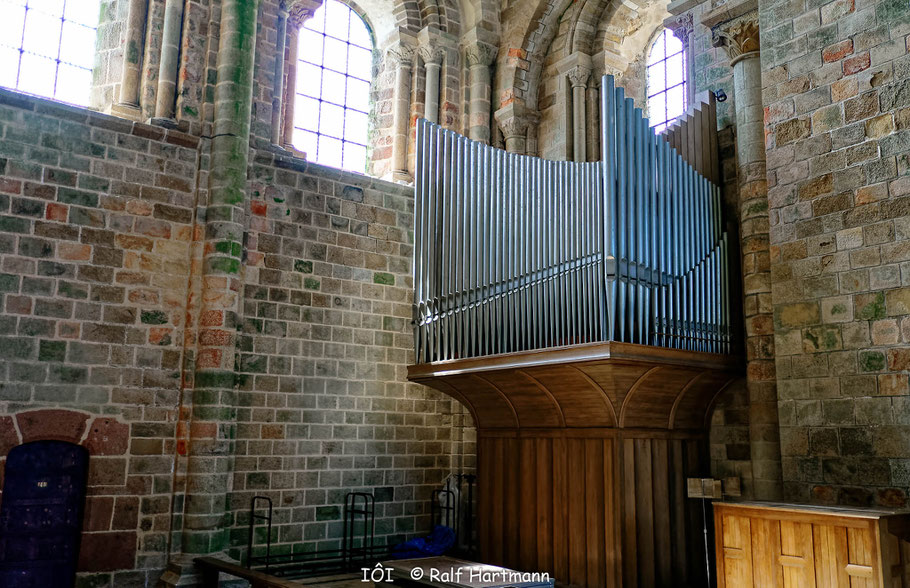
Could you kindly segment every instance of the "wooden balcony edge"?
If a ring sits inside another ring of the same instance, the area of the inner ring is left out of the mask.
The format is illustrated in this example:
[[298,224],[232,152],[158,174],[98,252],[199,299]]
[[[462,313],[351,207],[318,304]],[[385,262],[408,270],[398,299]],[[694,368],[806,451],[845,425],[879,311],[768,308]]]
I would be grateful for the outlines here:
[[463,374],[512,369],[520,369],[540,366],[572,364],[608,360],[637,363],[672,365],[722,371],[741,371],[744,367],[743,358],[736,356],[617,342],[602,342],[526,351],[462,359],[448,360],[408,366],[408,379],[412,381]]

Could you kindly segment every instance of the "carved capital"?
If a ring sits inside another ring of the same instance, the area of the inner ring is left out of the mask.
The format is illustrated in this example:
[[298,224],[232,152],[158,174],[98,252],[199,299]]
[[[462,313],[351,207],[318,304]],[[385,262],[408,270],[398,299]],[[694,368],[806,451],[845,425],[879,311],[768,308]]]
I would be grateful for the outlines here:
[[438,65],[441,64],[445,56],[445,49],[438,47],[433,47],[424,45],[418,49],[418,53],[425,64],[434,64]]
[[506,141],[516,138],[523,138],[527,136],[528,128],[535,124],[539,121],[539,114],[532,111],[522,104],[513,102],[495,112],[494,117],[498,124]]
[[576,66],[567,72],[567,76],[573,88],[580,87],[586,87],[591,74],[591,69],[583,66]]
[[667,20],[665,24],[681,42],[686,50],[689,48],[689,41],[694,29],[694,21],[691,13],[685,13]]
[[306,21],[312,17],[315,12],[322,4],[322,0],[292,0],[283,4],[288,12],[288,26],[299,29]]
[[475,43],[465,47],[465,58],[469,67],[481,65],[488,67],[492,64],[496,56],[497,52],[495,47],[482,43]]
[[386,52],[386,58],[391,66],[395,67],[398,66],[410,68],[412,66],[416,53],[416,48],[412,46],[404,44],[399,44],[389,48]]
[[715,47],[725,47],[731,61],[736,61],[742,56],[760,51],[759,27],[756,20],[746,19],[720,25],[712,29],[712,39]]

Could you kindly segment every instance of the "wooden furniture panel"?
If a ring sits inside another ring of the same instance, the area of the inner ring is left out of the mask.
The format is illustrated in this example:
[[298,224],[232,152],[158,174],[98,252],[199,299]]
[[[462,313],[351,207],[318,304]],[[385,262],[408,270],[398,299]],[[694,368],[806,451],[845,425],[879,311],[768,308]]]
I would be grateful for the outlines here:
[[877,509],[856,509],[773,503],[750,502],[746,503],[714,503],[715,541],[718,588],[740,588],[744,586],[803,588],[847,587],[852,588],[910,588],[906,571],[906,542],[910,513]]
[[548,571],[559,583],[590,587],[704,586],[706,575],[701,502],[686,499],[686,477],[705,477],[709,471],[706,434],[709,411],[714,398],[737,376],[737,360],[717,355],[618,343],[603,343],[410,366],[408,379],[440,389],[467,405],[478,428],[478,498],[477,523],[480,558],[487,563],[533,572]]

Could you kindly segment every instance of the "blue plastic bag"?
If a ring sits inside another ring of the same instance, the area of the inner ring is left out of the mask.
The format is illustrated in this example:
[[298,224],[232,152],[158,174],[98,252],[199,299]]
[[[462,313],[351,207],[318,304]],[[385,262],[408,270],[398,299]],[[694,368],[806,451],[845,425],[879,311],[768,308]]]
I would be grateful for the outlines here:
[[404,559],[426,557],[443,555],[447,551],[455,544],[455,531],[447,526],[436,525],[430,535],[426,537],[418,537],[397,545],[393,549],[392,556],[396,559]]

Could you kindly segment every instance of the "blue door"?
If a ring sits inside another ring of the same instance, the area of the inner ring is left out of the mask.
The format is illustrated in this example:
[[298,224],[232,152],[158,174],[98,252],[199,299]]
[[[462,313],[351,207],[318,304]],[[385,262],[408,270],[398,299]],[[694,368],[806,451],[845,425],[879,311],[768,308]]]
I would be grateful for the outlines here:
[[38,441],[16,446],[7,457],[0,515],[0,586],[7,588],[71,588],[74,584],[85,497],[88,462],[88,452],[84,447],[61,441]]

